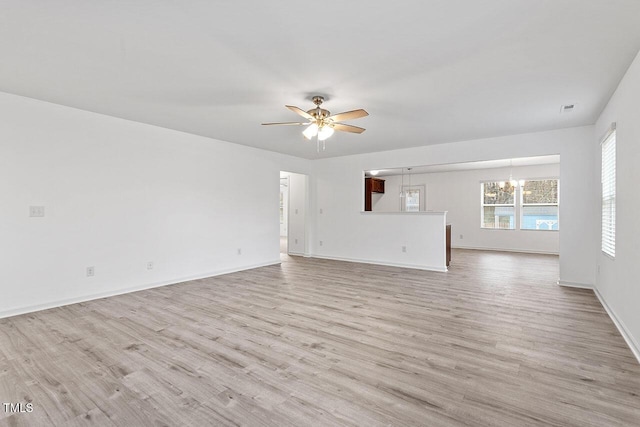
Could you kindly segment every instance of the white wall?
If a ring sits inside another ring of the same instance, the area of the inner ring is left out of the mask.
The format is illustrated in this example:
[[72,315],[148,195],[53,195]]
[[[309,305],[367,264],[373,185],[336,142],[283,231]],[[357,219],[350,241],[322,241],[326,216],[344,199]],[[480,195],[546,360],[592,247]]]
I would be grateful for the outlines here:
[[600,249],[600,210],[601,188],[599,183],[592,188],[593,197],[597,199],[596,206],[598,244],[595,251],[600,271],[596,284],[596,288],[636,351],[636,356],[640,360],[640,246],[640,194],[637,189],[640,178],[640,54],[632,64],[595,126],[595,137],[591,147],[597,154],[594,164],[594,175],[599,181],[600,175],[600,140],[612,122],[617,122],[617,158],[616,247],[616,259],[611,259],[603,254]]
[[[446,215],[363,213],[364,205],[364,169],[357,161],[362,156],[349,156],[313,161],[312,166],[311,205],[312,219],[309,238],[311,255],[319,257],[402,266],[440,271],[446,270],[444,259],[445,249],[444,244]],[[407,252],[401,251],[404,245]]]
[[[0,261],[0,317],[44,307],[230,271],[279,262],[278,214],[279,170],[305,172],[309,161],[16,96],[0,93]],[[45,206],[45,218],[28,218],[31,205]],[[95,277],[86,277],[87,266],[95,266]],[[154,269],[147,270],[148,261],[154,262]]]
[[560,164],[549,164],[547,165],[524,166],[509,168],[499,168],[444,172],[412,175],[409,181],[408,176],[385,176],[380,178],[385,179],[385,193],[380,195],[373,207],[373,211],[400,212],[400,199],[399,194],[402,180],[407,185],[422,185],[426,190],[425,210],[448,211],[447,220],[452,226],[452,246],[459,248],[486,249],[559,254],[559,233],[554,231],[510,230],[493,230],[480,228],[481,219],[480,196],[480,181],[507,181],[512,170],[514,179],[523,179],[558,178],[560,174]]
[[446,262],[446,245],[445,240],[446,212],[381,213],[367,212],[361,212],[358,224],[350,230],[346,238],[339,241],[333,239],[322,243],[313,256],[334,259],[388,265],[443,272],[447,271]]
[[[305,219],[311,227],[305,235],[304,253],[367,260],[378,256],[368,237],[361,235],[363,198],[362,171],[420,164],[437,164],[554,154],[562,155],[560,176],[562,187],[560,253],[560,281],[593,285],[595,280],[597,212],[589,207],[598,205],[597,178],[592,169],[597,164],[593,126],[319,160],[313,162],[20,97],[0,93],[0,269],[2,273],[0,316],[36,308],[277,262],[278,258],[278,198],[280,169],[311,174]],[[373,236],[379,247],[395,240],[394,232],[383,228]],[[47,209],[45,218],[28,218],[28,206],[43,205]],[[96,266],[96,277],[86,278],[85,267]],[[155,262],[154,270],[146,270],[148,260]]]
[[[368,259],[373,255],[372,248],[361,242],[359,231],[361,225],[364,193],[363,170],[396,168],[406,166],[452,163],[557,154],[561,156],[560,176],[562,197],[560,211],[562,230],[559,237],[560,269],[560,280],[565,283],[593,285],[595,278],[595,257],[594,248],[597,243],[595,211],[590,208],[598,202],[593,189],[597,182],[593,172],[595,154],[591,146],[594,137],[593,126],[484,139],[343,157],[318,160],[313,162],[312,199],[312,209],[315,219],[311,237],[311,248],[314,254]],[[381,229],[378,234],[378,240],[381,245],[395,238],[389,230]],[[321,239],[326,243],[321,250],[318,243]]]

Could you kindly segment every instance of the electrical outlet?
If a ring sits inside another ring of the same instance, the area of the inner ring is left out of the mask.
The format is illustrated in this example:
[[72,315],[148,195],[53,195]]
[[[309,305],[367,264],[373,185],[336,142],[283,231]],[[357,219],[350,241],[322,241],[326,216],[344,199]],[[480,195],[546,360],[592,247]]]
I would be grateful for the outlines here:
[[323,242],[321,239],[319,242],[319,246],[323,246]]
[[295,214],[298,214],[298,210],[297,207],[295,210]]
[[154,267],[154,262],[150,261],[147,264],[147,270],[152,270]]
[[402,252],[405,253],[407,252],[406,246],[402,246]]
[[29,209],[29,216],[32,217],[44,217],[45,215],[45,207],[43,206],[30,206]]
[[95,274],[95,268],[94,266],[90,266],[86,268],[86,276],[89,277],[93,277]]
[[242,255],[242,251],[241,248],[238,248],[237,251],[237,255]]
[[321,207],[319,210],[320,215],[321,214],[323,214],[323,210]]
[[459,237],[462,241],[463,238],[463,234],[460,234]]
[[296,238],[295,240],[294,238],[295,244],[298,244],[298,239]]

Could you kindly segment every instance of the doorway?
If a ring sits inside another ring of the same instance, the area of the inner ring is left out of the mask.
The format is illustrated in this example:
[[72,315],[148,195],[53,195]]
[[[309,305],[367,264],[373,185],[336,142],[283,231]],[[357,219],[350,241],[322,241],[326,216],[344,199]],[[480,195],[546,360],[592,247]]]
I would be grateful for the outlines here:
[[288,223],[289,191],[289,177],[287,172],[280,171],[280,193],[279,208],[280,230],[279,234],[280,238],[280,254],[288,254]]
[[308,206],[309,202],[308,193],[309,180],[307,175],[284,171],[280,171],[280,253],[282,254],[303,256],[308,255],[307,246],[308,241],[307,236],[307,227],[308,221],[307,217],[309,212]]

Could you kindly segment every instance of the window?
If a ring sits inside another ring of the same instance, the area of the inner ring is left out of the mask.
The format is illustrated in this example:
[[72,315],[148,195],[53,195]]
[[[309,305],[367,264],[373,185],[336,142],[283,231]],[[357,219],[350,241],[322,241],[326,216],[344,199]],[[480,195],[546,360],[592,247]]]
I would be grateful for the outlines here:
[[548,180],[527,180],[521,187],[521,216],[520,229],[525,230],[559,230],[558,187],[558,180],[554,179]]
[[482,197],[481,228],[504,229],[515,229],[515,187],[508,182],[485,182],[481,184]]
[[616,133],[614,124],[611,131],[604,140],[601,146],[602,156],[602,176],[601,180],[602,186],[602,252],[612,257],[615,257],[615,231],[616,209]]
[[559,231],[559,181],[555,179],[539,179],[535,180],[511,180],[503,182],[487,182],[481,183],[481,195],[482,199],[481,216],[481,227],[493,229],[549,230]]
[[425,210],[425,206],[426,192],[425,185],[404,185],[400,188],[402,189],[400,201],[400,210],[407,212],[417,212]]
[[420,189],[407,189],[405,193],[405,211],[410,212],[418,212],[420,209]]

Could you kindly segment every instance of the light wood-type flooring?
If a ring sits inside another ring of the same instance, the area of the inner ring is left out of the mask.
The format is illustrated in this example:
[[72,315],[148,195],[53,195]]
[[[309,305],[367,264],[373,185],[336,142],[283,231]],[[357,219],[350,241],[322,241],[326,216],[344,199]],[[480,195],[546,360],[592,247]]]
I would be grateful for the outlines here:
[[325,260],[283,256],[283,264],[118,296],[0,320],[0,401],[33,403],[33,413],[7,414],[0,405],[0,425],[198,426],[219,425],[278,426],[526,426],[530,425],[585,426],[640,425],[640,366],[591,291],[557,287],[558,258],[553,256],[455,250],[450,272],[442,273]]

